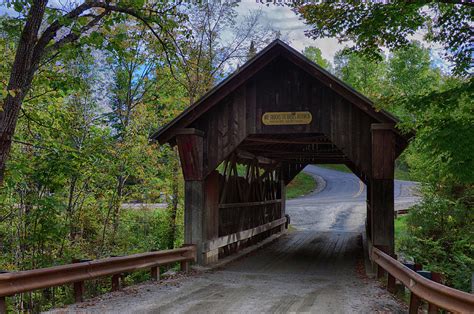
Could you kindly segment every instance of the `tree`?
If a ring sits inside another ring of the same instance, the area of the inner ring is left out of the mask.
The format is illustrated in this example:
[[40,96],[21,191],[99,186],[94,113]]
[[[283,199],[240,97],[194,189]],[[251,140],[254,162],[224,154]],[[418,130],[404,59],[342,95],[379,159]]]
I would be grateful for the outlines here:
[[249,49],[248,51],[247,60],[249,60],[254,57],[257,53],[254,41],[252,40],[251,40]]
[[71,47],[75,44],[95,43],[101,41],[101,37],[98,31],[101,27],[106,28],[123,19],[123,15],[131,16],[142,22],[156,37],[162,45],[166,45],[164,37],[178,25],[175,20],[177,13],[175,4],[152,3],[144,5],[144,1],[129,2],[113,4],[107,1],[96,1],[88,0],[71,8],[59,8],[53,5],[48,6],[48,0],[35,0],[27,1],[18,0],[6,2],[19,13],[22,30],[20,35],[6,88],[2,90],[3,104],[0,113],[0,185],[3,181],[6,163],[21,106],[30,89],[35,75],[42,66],[52,61],[60,54],[64,52],[66,47]]
[[305,47],[303,54],[312,61],[317,64],[323,68],[327,70],[331,70],[331,66],[330,62],[322,57],[322,54],[320,49],[316,47],[311,46],[309,47]]
[[225,1],[208,1],[194,5],[187,5],[182,7],[182,13],[189,17],[185,27],[190,30],[187,36],[174,37],[173,43],[176,54],[176,59],[174,63],[169,65],[174,79],[187,91],[189,98],[189,104],[193,103],[208,90],[215,85],[217,81],[221,80],[224,74],[234,63],[246,60],[248,56],[249,46],[253,41],[255,51],[266,45],[272,38],[272,31],[261,25],[261,11],[253,11],[237,21],[237,13],[235,9],[238,3]]
[[389,59],[388,66],[388,74],[387,78],[392,94],[401,97],[426,94],[439,88],[441,83],[441,74],[439,69],[433,68],[429,50],[423,47],[417,42],[413,42],[405,47],[395,50]]
[[352,52],[345,49],[337,52],[334,59],[335,69],[335,74],[345,82],[349,84],[354,88],[373,100],[374,101],[380,100],[386,87],[384,83],[387,73],[386,74],[387,69],[385,61],[372,60],[364,56]]
[[385,3],[370,1],[342,1],[310,3],[295,6],[295,11],[306,20],[306,22],[313,27],[305,33],[311,38],[336,37],[342,42],[354,42],[353,50],[362,53],[370,58],[380,60],[381,46],[392,50],[410,45],[410,37],[414,36],[416,32],[424,32],[425,39],[441,44],[444,48],[446,59],[454,63],[453,72],[459,74],[467,74],[472,62],[471,32],[470,27],[474,6],[471,2],[459,0],[431,1],[396,1]]

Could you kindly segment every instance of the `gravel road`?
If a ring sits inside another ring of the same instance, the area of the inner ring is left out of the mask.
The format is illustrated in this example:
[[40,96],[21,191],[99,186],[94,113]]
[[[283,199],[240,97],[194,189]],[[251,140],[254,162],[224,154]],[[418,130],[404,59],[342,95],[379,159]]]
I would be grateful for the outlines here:
[[[309,165],[304,171],[327,181],[324,190],[287,202],[287,211],[296,230],[285,235],[275,242],[218,270],[196,273],[188,277],[164,280],[159,283],[146,283],[63,309],[58,309],[54,313],[254,313],[276,313],[299,312],[324,313],[406,313],[406,308],[397,301],[374,281],[363,274],[363,255],[361,245],[361,233],[364,228],[365,214],[365,188],[354,175]],[[396,207],[405,207],[417,201],[413,193],[414,183],[405,181],[395,181]]]

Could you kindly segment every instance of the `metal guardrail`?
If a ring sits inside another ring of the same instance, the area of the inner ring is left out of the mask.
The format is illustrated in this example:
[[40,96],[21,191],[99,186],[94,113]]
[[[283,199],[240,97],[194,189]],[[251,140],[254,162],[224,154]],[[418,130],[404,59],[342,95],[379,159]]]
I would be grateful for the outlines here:
[[25,292],[73,283],[76,302],[81,302],[83,298],[84,285],[84,281],[106,276],[112,276],[112,291],[120,289],[120,274],[133,271],[140,269],[151,268],[152,279],[159,280],[159,266],[180,262],[182,271],[188,271],[189,267],[189,262],[196,260],[196,245],[186,245],[181,248],[136,254],[127,256],[115,257],[76,263],[39,269],[0,274],[0,313],[6,313],[6,304],[5,297]]
[[372,260],[392,276],[401,282],[411,291],[412,295],[410,303],[410,313],[417,313],[419,304],[420,298],[433,305],[455,313],[474,313],[474,295],[448,287],[425,278],[396,260],[387,254],[374,247],[372,249]]

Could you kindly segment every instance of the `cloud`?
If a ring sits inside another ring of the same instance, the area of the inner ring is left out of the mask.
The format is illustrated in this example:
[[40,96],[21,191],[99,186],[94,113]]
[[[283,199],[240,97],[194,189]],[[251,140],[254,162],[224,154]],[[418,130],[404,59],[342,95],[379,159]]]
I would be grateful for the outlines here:
[[314,46],[320,48],[324,58],[332,61],[336,52],[344,47],[345,45],[339,43],[337,39],[333,38],[326,38],[314,40],[306,36],[305,31],[311,28],[292,11],[290,7],[270,4],[270,5],[263,4],[255,0],[245,0],[240,3],[236,10],[239,15],[242,16],[253,10],[260,10],[263,12],[262,17],[262,23],[266,24],[276,30],[279,30],[292,47],[301,52],[306,46]]

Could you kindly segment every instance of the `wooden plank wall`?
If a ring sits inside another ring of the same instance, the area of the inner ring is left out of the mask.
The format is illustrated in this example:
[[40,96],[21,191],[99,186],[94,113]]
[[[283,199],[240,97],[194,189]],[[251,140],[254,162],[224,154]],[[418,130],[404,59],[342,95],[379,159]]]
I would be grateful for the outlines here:
[[[366,113],[301,69],[295,66],[288,60],[281,58],[277,58],[236,90],[191,126],[205,132],[204,172],[208,174],[227,158],[249,134],[255,134],[324,133],[352,162],[355,168],[367,176],[371,176],[371,124],[377,122]],[[262,124],[261,119],[262,113],[271,111],[311,111],[313,119],[309,125],[268,126]]]

